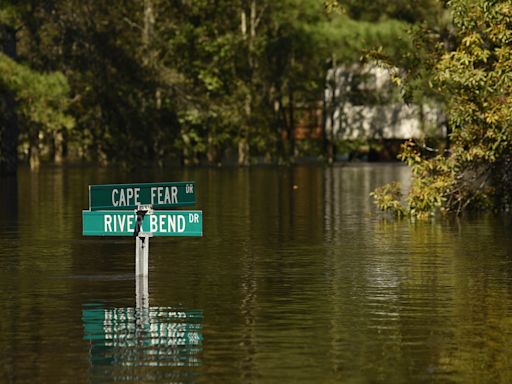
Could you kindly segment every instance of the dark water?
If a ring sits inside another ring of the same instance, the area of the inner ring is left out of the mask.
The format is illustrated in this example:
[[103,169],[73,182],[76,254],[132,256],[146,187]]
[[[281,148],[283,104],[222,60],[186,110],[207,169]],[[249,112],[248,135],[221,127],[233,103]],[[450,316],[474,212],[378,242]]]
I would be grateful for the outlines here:
[[[420,223],[385,221],[376,215],[368,194],[375,186],[394,179],[408,180],[407,169],[388,165],[325,168],[148,170],[137,173],[91,169],[44,169],[35,174],[22,169],[17,180],[0,178],[0,383],[90,383],[113,382],[209,383],[409,383],[413,382],[512,383],[512,233],[510,217],[480,217]],[[133,238],[85,238],[81,236],[81,210],[87,208],[89,183],[196,180],[198,207],[204,211],[204,238],[155,238],[150,241],[149,308],[136,307]]]

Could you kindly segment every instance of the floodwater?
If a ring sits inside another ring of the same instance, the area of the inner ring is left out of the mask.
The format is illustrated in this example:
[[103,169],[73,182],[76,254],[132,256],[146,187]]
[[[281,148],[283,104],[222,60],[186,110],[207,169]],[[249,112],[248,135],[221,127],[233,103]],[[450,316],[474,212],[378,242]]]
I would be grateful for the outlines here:
[[[17,179],[0,178],[0,383],[90,383],[115,382],[200,383],[511,383],[512,377],[512,229],[510,217],[481,216],[423,222],[385,220],[377,214],[367,193],[387,181],[402,180],[406,185],[410,173],[402,166],[365,164],[331,167],[142,170],[138,173],[109,169],[73,168],[44,168],[35,174],[21,168]],[[198,204],[193,208],[203,210],[204,238],[151,238],[148,290],[149,306],[136,305],[135,239],[82,237],[81,209],[88,209],[88,184],[195,180]]]

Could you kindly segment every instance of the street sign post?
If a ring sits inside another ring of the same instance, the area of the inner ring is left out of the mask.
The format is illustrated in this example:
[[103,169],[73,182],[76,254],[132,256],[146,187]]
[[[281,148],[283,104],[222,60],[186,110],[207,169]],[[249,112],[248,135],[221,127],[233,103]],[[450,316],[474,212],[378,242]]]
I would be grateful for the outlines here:
[[93,185],[89,186],[89,210],[82,211],[83,236],[132,236],[136,238],[136,277],[137,307],[149,307],[147,283],[149,252],[149,237],[168,236],[177,236],[194,237],[203,235],[202,224],[202,211],[192,210],[167,211],[158,209],[187,206],[195,204],[195,182],[164,182],[160,183],[124,184]]
[[150,205],[155,209],[163,209],[175,207],[190,206],[195,204],[195,182],[163,182],[161,183],[123,184],[91,185],[89,188],[90,210],[94,211],[99,210],[127,210],[136,209],[142,205]]

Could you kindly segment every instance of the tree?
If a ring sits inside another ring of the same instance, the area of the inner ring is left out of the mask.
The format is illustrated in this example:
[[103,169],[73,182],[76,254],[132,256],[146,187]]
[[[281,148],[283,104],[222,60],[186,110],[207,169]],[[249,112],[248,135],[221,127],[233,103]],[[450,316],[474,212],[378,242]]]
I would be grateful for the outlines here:
[[0,6],[0,23],[4,47],[4,53],[0,53],[0,85],[4,98],[2,105],[6,117],[3,128],[2,147],[0,151],[0,156],[3,160],[5,170],[13,172],[17,163],[18,123],[20,136],[25,138],[25,142],[28,150],[31,168],[37,168],[39,164],[40,135],[47,135],[61,129],[70,129],[75,121],[66,113],[69,89],[66,78],[60,72],[45,73],[34,70],[27,65],[20,62],[16,41],[18,32],[25,28],[29,29],[26,16],[32,11],[32,3],[28,1],[14,5],[2,2]]
[[[0,174],[16,174],[18,158],[17,154],[18,134],[19,128],[16,113],[16,100],[12,90],[1,87],[0,92],[1,97],[0,102],[0,113],[2,117],[0,121]],[[6,23],[0,21],[0,40],[2,43],[2,55],[6,55],[12,59],[16,59],[16,46],[15,29],[10,26]]]
[[16,62],[0,53],[0,70],[1,75],[0,82],[7,90],[14,93],[18,102],[17,114],[22,128],[22,133],[28,137],[30,164],[32,168],[37,168],[39,164],[39,138],[41,132],[51,132],[58,129],[71,129],[74,124],[73,118],[66,114],[69,88],[65,77],[60,73],[43,74],[36,72],[25,66]]
[[438,58],[434,69],[432,91],[446,96],[448,120],[452,130],[450,137],[451,146],[444,153],[434,153],[415,143],[409,142],[404,145],[401,157],[412,169],[412,184],[404,205],[398,202],[401,196],[398,185],[389,185],[379,189],[373,194],[379,207],[403,214],[422,217],[431,215],[438,211],[461,213],[468,209],[501,208],[509,209],[512,199],[511,195],[512,179],[512,77],[512,47],[510,43],[512,38],[512,1],[474,0],[452,0],[447,3],[453,15],[453,22],[456,28],[455,48],[446,52]]

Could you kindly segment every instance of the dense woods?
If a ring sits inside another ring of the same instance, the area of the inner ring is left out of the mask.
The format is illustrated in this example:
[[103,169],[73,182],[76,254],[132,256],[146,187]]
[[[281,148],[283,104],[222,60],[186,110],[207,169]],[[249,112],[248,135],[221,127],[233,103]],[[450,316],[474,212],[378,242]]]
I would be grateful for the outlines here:
[[321,158],[327,137],[316,142],[314,148],[296,145],[295,129],[307,111],[322,110],[326,70],[332,66],[359,61],[369,49],[376,48],[388,57],[399,58],[412,49],[406,28],[416,23],[434,23],[434,0],[387,2],[360,1],[334,2],[283,0],[278,2],[265,0],[179,1],[145,0],[141,2],[75,0],[19,1],[2,1],[0,7],[0,34],[2,42],[0,65],[2,168],[12,170],[17,159],[37,167],[41,160],[58,163],[65,161],[121,162],[129,166],[145,161],[218,164],[228,157],[245,166],[257,158],[264,162],[291,163],[296,155],[309,151]]

